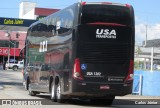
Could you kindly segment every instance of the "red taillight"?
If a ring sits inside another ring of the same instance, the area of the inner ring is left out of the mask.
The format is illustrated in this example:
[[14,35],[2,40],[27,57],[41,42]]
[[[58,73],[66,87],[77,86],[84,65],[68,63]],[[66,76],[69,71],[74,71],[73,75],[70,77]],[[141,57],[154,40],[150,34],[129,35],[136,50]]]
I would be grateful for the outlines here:
[[134,62],[133,60],[130,60],[129,71],[127,76],[125,80],[125,82],[127,82],[133,80],[133,74]]
[[83,76],[81,72],[80,65],[80,59],[78,58],[76,58],[74,63],[73,72],[73,78],[76,79],[83,80]]
[[82,4],[81,2],[82,6],[86,4],[86,2],[82,2]]
[[130,8],[132,6],[128,4],[124,4],[126,5],[126,7]]

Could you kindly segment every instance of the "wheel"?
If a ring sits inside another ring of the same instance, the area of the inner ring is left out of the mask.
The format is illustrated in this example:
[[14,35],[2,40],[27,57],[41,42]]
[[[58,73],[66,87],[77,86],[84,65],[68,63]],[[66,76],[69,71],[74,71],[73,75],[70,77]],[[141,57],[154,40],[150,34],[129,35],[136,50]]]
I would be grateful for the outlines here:
[[61,86],[60,81],[56,87],[55,85],[56,91],[56,96],[57,102],[62,103],[66,102],[65,101],[64,94],[63,96],[61,90]]
[[18,70],[18,66],[13,66],[13,70],[16,71]]
[[55,102],[57,101],[56,96],[56,88],[57,88],[55,84],[53,83],[55,82],[52,82],[51,91],[51,100]]
[[29,81],[27,79],[25,82],[25,90],[29,90]]
[[31,96],[36,96],[34,95],[39,94],[39,92],[33,91],[31,90],[30,85],[29,83],[29,90],[28,88],[29,92],[30,97]]

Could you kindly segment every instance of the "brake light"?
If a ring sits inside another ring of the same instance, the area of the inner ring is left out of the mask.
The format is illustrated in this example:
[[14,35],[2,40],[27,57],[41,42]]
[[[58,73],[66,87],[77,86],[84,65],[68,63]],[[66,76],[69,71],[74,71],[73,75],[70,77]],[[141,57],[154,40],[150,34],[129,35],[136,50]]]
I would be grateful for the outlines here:
[[86,2],[82,2],[82,4],[81,2],[82,6],[86,4]]
[[73,78],[76,79],[83,80],[84,79],[82,73],[81,74],[80,63],[80,59],[78,58],[76,58],[74,63],[73,72]]
[[134,61],[132,60],[130,60],[129,71],[127,76],[125,80],[125,82],[127,82],[133,80],[133,73]]
[[124,4],[126,5],[126,7],[130,8],[132,6],[128,4]]

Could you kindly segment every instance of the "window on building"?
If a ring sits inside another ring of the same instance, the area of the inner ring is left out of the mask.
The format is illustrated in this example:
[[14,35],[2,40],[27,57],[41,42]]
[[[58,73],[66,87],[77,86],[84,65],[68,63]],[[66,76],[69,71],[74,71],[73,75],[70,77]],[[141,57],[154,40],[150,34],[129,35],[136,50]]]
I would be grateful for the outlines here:
[[[0,47],[9,47],[9,43],[10,45],[10,47],[13,48],[18,48],[19,46],[19,42],[12,40],[13,41],[4,40],[0,40]],[[15,46],[14,47],[14,45],[15,45]]]

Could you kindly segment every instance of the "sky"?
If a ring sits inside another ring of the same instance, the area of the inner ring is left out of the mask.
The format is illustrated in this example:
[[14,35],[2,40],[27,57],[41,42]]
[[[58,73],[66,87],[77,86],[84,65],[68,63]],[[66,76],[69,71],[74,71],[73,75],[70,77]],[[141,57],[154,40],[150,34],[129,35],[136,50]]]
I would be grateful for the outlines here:
[[[136,38],[136,42],[140,42],[140,43],[145,40],[146,34],[147,32],[147,38],[148,40],[155,39],[160,39],[160,4],[160,0],[84,0],[82,1],[91,2],[96,2],[94,1],[103,2],[114,2],[118,3],[129,4],[133,6],[135,14],[135,18]],[[19,4],[23,1],[27,1],[25,0],[1,0],[0,3],[1,4],[0,9],[0,17],[17,18],[19,17]],[[70,5],[79,1],[80,0],[28,0],[31,2],[35,2],[37,3],[37,7],[45,8],[49,8],[62,9]],[[147,31],[146,33],[146,29],[147,27]]]

